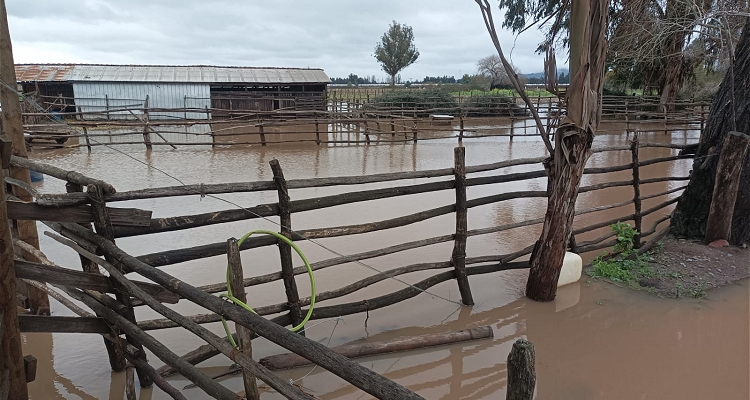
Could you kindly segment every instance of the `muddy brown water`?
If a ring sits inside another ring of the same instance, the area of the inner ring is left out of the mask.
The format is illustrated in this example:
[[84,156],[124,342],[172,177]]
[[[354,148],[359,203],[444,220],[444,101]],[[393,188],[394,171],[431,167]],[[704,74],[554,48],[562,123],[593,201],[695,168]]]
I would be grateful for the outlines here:
[[[670,399],[695,398],[748,399],[750,371],[748,281],[710,293],[703,301],[661,299],[585,279],[560,290],[556,302],[540,304],[522,297],[527,271],[512,271],[470,277],[476,307],[462,307],[428,294],[364,315],[309,322],[308,337],[330,346],[487,325],[494,327],[494,339],[361,359],[360,363],[432,399],[503,399],[506,382],[505,358],[515,338],[527,338],[535,344],[537,353],[537,399]],[[147,155],[140,146],[117,147],[129,155],[98,147],[91,155],[78,148],[33,153],[32,157],[107,180],[120,191],[178,184],[173,179],[133,159],[149,163],[187,183],[271,180],[270,159],[279,159],[287,179],[365,174],[452,167],[456,141],[436,132],[432,141],[372,146],[317,146],[306,144],[260,147],[158,149]],[[37,379],[29,387],[33,399],[122,399],[124,375],[110,371],[102,339],[94,334],[26,334],[23,350],[39,358]],[[360,203],[293,215],[293,229],[355,224],[391,218],[454,202],[452,191],[446,191]],[[134,255],[217,242],[257,229],[275,229],[271,222],[253,220],[135,238],[118,239],[118,244]],[[455,223],[452,214],[401,228],[321,241],[339,253],[350,254],[453,232]],[[531,137],[489,137],[464,140],[468,165],[545,155],[539,139]],[[469,229],[500,225],[544,216],[544,199],[519,199],[469,210]],[[322,399],[362,399],[371,397],[321,368],[305,367],[279,373]],[[538,237],[539,225],[468,239],[467,256],[503,254],[525,248]],[[155,217],[183,215],[233,207],[214,199],[194,197],[133,201],[116,205],[152,209]],[[162,268],[193,285],[220,282],[226,265],[223,257],[213,257]],[[445,243],[365,261],[380,270],[421,262],[449,260],[453,244]],[[316,271],[317,291],[332,290],[375,273],[354,263]],[[279,270],[278,253],[274,247],[242,252],[246,277]],[[614,188],[580,195],[579,210],[632,199],[632,188]],[[177,328],[150,332],[180,355],[203,343]],[[544,190],[544,178],[530,181],[468,188],[469,199],[503,191]],[[258,306],[286,301],[281,282],[248,288],[250,303]],[[43,235],[41,248],[58,264],[77,269],[77,255]],[[689,160],[644,167],[640,177],[686,176],[690,168]],[[365,299],[403,288],[404,284],[389,280],[323,305]],[[697,142],[698,132],[687,130],[670,133],[644,132],[640,140],[683,144]],[[583,215],[575,221],[578,227],[632,213],[632,206]],[[239,204],[252,205],[277,201],[275,193],[247,193],[220,196]],[[620,165],[630,161],[629,152],[594,154],[588,166]],[[291,190],[292,200],[352,191],[352,187]],[[454,280],[432,287],[429,292],[454,300],[460,299]],[[284,351],[266,340],[254,341],[255,359]],[[583,184],[630,179],[630,171],[612,174],[586,176]],[[624,145],[628,139],[624,134],[598,135],[594,146]],[[217,357],[201,364],[207,374],[219,374],[230,364],[225,358]],[[312,261],[335,257],[312,243],[299,244]],[[662,192],[685,182],[645,184],[643,195]],[[38,186],[41,192],[64,192],[63,182],[49,178]],[[676,150],[651,148],[640,150],[643,159],[675,154]],[[184,301],[172,307],[183,313],[202,313],[206,310]],[[142,389],[140,399],[166,399],[159,389]],[[223,381],[231,390],[242,391],[242,381],[236,375]],[[301,296],[309,295],[309,284],[303,275],[297,279]],[[139,307],[138,320],[158,317],[151,311]],[[184,391],[188,398],[207,398],[198,388]],[[644,228],[669,212],[667,208],[646,219]],[[402,277],[414,283],[432,274],[427,272]],[[72,315],[53,300],[54,315]],[[607,232],[604,228],[577,239],[590,240]],[[179,389],[189,382],[178,376],[169,379]],[[539,167],[522,165],[502,172],[521,172]],[[660,203],[664,198],[644,201],[644,209]],[[162,361],[149,353],[149,361],[158,368]],[[221,335],[219,323],[206,326]],[[281,398],[265,390],[263,398]],[[389,184],[370,184],[367,188],[385,187]],[[597,254],[584,254],[587,261]]]

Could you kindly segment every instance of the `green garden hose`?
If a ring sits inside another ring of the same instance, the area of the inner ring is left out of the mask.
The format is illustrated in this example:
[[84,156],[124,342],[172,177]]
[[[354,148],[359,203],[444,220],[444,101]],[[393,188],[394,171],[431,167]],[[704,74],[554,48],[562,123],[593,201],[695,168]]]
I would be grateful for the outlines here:
[[[254,230],[244,235],[238,242],[238,248],[249,237],[255,234],[267,234],[275,237],[291,246],[303,261],[309,275],[311,290],[310,305],[307,313],[303,320],[296,326],[289,329],[294,333],[302,329],[309,320],[313,312],[316,296],[315,282],[312,268],[308,260],[296,244],[288,238],[276,232],[264,230]],[[227,292],[219,295],[219,297],[229,300],[247,310],[256,313],[253,309],[243,302],[233,296],[230,283],[230,273],[229,266],[227,266],[226,274],[227,288]],[[221,318],[224,329],[231,344],[235,347],[238,347],[230,331],[225,319]]]

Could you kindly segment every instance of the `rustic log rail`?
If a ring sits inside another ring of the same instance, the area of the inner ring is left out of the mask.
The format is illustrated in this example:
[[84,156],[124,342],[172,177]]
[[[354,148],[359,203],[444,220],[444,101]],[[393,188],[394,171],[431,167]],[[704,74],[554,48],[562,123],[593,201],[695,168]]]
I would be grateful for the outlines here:
[[[516,98],[501,104],[471,102],[472,95],[462,98],[458,95],[459,104],[437,104],[429,108],[420,108],[417,104],[407,103],[372,105],[360,96],[359,100],[330,98],[326,110],[307,110],[281,109],[272,111],[252,110],[229,110],[218,108],[149,108],[148,99],[134,100],[132,104],[124,104],[116,108],[87,105],[83,111],[57,113],[56,118],[65,118],[51,123],[39,123],[36,119],[49,114],[37,112],[25,113],[24,118],[31,123],[25,125],[27,140],[32,146],[49,147],[88,147],[122,145],[169,146],[225,146],[258,143],[263,145],[287,143],[342,144],[361,144],[403,143],[454,137],[459,142],[465,139],[500,136],[529,136],[536,135],[532,119],[526,106],[517,104]],[[659,111],[659,99],[605,96],[602,109],[604,121],[625,123],[627,132],[640,130],[666,132],[681,130],[686,125],[702,130],[704,125],[704,110],[707,104],[681,100],[674,104],[674,112]],[[499,117],[508,119],[507,126],[466,126],[466,118]],[[559,104],[556,98],[538,97],[537,102],[546,106],[548,123],[557,123]],[[429,118],[430,114],[456,114],[458,125],[442,125]],[[609,128],[603,125],[599,132],[622,132],[620,127]],[[67,139],[85,137],[85,143],[64,143]],[[268,134],[285,136],[278,140],[268,140]],[[162,142],[152,142],[151,133],[161,138]],[[160,115],[170,115],[168,119],[156,119]],[[324,135],[320,129],[320,123],[325,123]],[[346,140],[340,136],[345,130],[347,134]],[[98,99],[103,104],[111,99]],[[354,140],[347,135],[352,133],[356,134]],[[391,128],[383,129],[383,121]],[[75,99],[63,99],[73,104]],[[162,135],[174,135],[172,140]],[[662,127],[649,126],[656,122]],[[107,138],[111,140],[100,141],[96,138]],[[199,138],[197,142],[187,138]]]
[[[466,288],[470,297],[469,276],[528,267],[523,258],[530,254],[532,246],[506,254],[466,257],[465,250],[467,238],[501,232],[542,223],[541,218],[470,230],[465,227],[469,208],[523,198],[546,197],[545,191],[512,191],[466,199],[466,187],[527,181],[544,177],[543,170],[501,173],[502,168],[539,165],[541,158],[513,160],[466,167],[462,150],[456,150],[453,168],[355,177],[351,176],[294,180],[284,180],[279,162],[272,162],[274,181],[158,188],[125,192],[105,191],[105,182],[67,171],[47,168],[39,162],[25,161],[25,167],[46,171],[75,185],[90,185],[91,193],[36,194],[36,207],[46,210],[47,225],[71,240],[49,235],[71,246],[86,259],[105,268],[114,280],[108,284],[96,278],[73,274],[55,274],[34,263],[18,263],[21,277],[63,285],[69,295],[81,301],[99,315],[81,328],[99,332],[98,323],[103,320],[127,333],[132,343],[117,341],[127,359],[158,385],[162,384],[143,360],[138,345],[143,345],[168,359],[168,365],[175,367],[209,393],[223,399],[229,393],[192,369],[191,365],[223,352],[248,371],[262,379],[264,372],[220,338],[206,335],[200,324],[218,321],[223,316],[265,337],[274,336],[291,350],[314,361],[376,396],[413,395],[387,383],[394,392],[385,392],[375,387],[372,374],[367,379],[349,376],[345,369],[360,370],[335,357],[312,353],[306,340],[275,325],[297,324],[290,308],[295,305],[303,316],[311,298],[288,298],[287,302],[256,307],[257,316],[222,301],[210,294],[227,289],[224,281],[196,288],[179,281],[155,267],[229,253],[225,242],[134,256],[125,253],[112,242],[115,238],[188,229],[199,229],[204,226],[261,217],[282,216],[282,230],[293,240],[335,237],[401,227],[446,214],[456,213],[455,233],[425,238],[365,252],[318,261],[311,266],[316,270],[446,242],[455,242],[450,260],[393,267],[345,286],[317,294],[316,303],[337,299],[391,278],[422,271],[438,271],[433,275],[395,291],[368,299],[315,307],[310,319],[323,319],[370,311],[396,304],[418,295],[442,282],[455,279],[463,295]],[[688,157],[676,155],[641,160],[633,149],[652,147],[681,149],[687,146],[635,142],[630,146],[617,146],[595,150],[629,152],[633,157],[630,163],[602,168],[587,168],[585,174],[593,176],[631,170],[634,179],[593,183],[581,188],[581,193],[625,187],[639,187],[631,200],[580,210],[575,214],[582,215],[623,207],[650,199],[658,204],[615,219],[575,227],[574,235],[594,234],[615,222],[640,219],[665,209],[676,201],[675,194],[685,186],[669,187],[654,194],[642,195],[639,191],[651,183],[667,182],[672,186],[687,177],[659,176],[641,179],[640,169],[657,164],[677,162]],[[207,195],[237,192],[278,192],[279,201],[238,210],[226,210],[194,215],[150,219],[148,225],[130,226],[115,223],[109,203],[121,201]],[[457,202],[382,221],[295,231],[290,226],[292,213],[318,210],[342,205],[447,190],[455,190]],[[163,349],[146,332],[147,330],[182,327],[204,339],[210,347],[178,360]],[[282,265],[283,271],[241,279],[241,286],[252,286],[280,280],[287,281],[306,271],[303,267],[294,267],[290,259]],[[356,185],[353,191],[337,195],[291,200],[290,189]],[[210,310],[209,314],[182,316],[168,309],[161,303],[175,301],[179,296]],[[579,253],[611,247],[612,234],[608,232],[602,236],[579,242],[575,248]],[[652,246],[662,233],[667,216],[656,216],[653,228],[641,233],[643,247]],[[150,306],[167,318],[135,322],[131,307]],[[93,207],[92,216],[72,221],[63,217],[64,207]],[[250,237],[243,243],[240,250],[276,245],[277,239],[270,237]],[[362,184],[416,180],[420,183],[408,182],[384,189],[360,189]],[[160,286],[132,282],[124,276],[130,272],[136,272]],[[116,299],[98,293],[94,290],[129,293]],[[71,322],[63,321],[46,329],[72,329]],[[93,219],[98,233],[72,222],[88,225]],[[44,329],[37,321],[29,319],[25,326]],[[98,249],[110,263],[92,254]],[[267,321],[260,316],[279,314]],[[278,391],[290,389],[278,384]],[[314,352],[324,351],[314,346]]]

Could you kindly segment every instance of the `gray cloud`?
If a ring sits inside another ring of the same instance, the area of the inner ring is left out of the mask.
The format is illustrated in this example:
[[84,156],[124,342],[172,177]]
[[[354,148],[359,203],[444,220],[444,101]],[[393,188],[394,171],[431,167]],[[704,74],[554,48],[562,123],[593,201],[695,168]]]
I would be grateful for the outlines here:
[[[129,0],[87,0],[70,2],[35,0],[9,0],[7,6],[16,63],[86,62],[91,63],[153,64],[201,64],[323,68],[331,76],[361,75],[386,77],[372,55],[375,45],[392,20],[411,25],[415,34],[415,43],[421,54],[417,62],[402,72],[403,78],[421,78],[427,75],[459,75],[474,72],[476,61],[494,52],[477,6],[472,0],[401,1],[397,0],[365,1],[334,0],[317,2],[298,0],[263,1]],[[517,38],[512,60],[524,72],[542,71],[542,57],[533,53],[542,35],[533,28]],[[510,32],[502,32],[501,40],[507,55],[516,39]]]

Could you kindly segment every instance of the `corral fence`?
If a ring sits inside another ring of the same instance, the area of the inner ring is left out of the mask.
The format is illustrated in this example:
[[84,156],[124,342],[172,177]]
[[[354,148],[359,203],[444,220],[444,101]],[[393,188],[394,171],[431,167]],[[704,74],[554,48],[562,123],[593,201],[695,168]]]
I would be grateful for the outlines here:
[[[81,254],[83,273],[57,267],[21,243],[17,250],[37,258],[37,262],[16,262],[17,277],[50,284],[84,303],[92,311],[78,310],[79,317],[53,317],[22,315],[19,319],[22,332],[78,332],[103,334],[113,367],[126,358],[135,366],[143,382],[152,380],[169,392],[176,390],[164,382],[161,376],[177,370],[214,398],[233,398],[234,393],[202,374],[194,365],[220,353],[287,396],[306,398],[296,389],[200,325],[227,319],[238,323],[238,332],[245,328],[311,360],[379,398],[415,398],[399,386],[342,357],[335,357],[323,346],[280,327],[300,324],[309,311],[309,320],[338,317],[393,306],[428,291],[440,283],[456,279],[463,304],[473,304],[469,276],[528,268],[527,256],[532,252],[533,242],[519,250],[508,253],[469,257],[466,252],[468,238],[497,234],[544,223],[542,217],[468,230],[468,210],[485,205],[501,205],[514,199],[546,198],[545,190],[504,191],[467,199],[467,188],[503,183],[521,183],[545,177],[540,158],[516,159],[481,165],[466,165],[464,147],[455,148],[453,165],[440,169],[355,176],[287,180],[278,161],[270,161],[274,180],[223,184],[204,184],[154,188],[118,192],[108,183],[42,163],[13,157],[11,163],[66,181],[68,193],[42,195],[29,186],[6,177],[6,183],[24,188],[37,199],[32,203],[8,202],[9,218],[44,221],[55,233],[48,234]],[[250,237],[238,246],[237,241],[223,241],[133,256],[116,246],[117,238],[138,237],[164,232],[195,231],[198,236],[201,227],[276,216],[280,222],[279,234],[292,241],[316,240],[390,230],[454,213],[456,231],[446,235],[417,237],[407,242],[355,254],[342,255],[312,263],[311,270],[317,271],[442,243],[454,244],[448,260],[396,266],[338,288],[317,293],[315,309],[310,312],[312,297],[300,297],[293,277],[307,273],[306,267],[292,263],[290,243],[273,236]],[[641,178],[642,168],[678,162],[691,156],[677,153],[687,145],[640,143],[636,138],[631,145],[596,149],[592,152],[627,152],[631,161],[621,165],[585,168],[584,175],[605,177],[625,171],[631,178],[583,185],[580,194],[616,188],[632,188],[632,196],[619,202],[576,210],[576,217],[629,206],[633,211],[575,228],[569,244],[571,251],[584,253],[611,247],[617,240],[607,226],[619,221],[632,221],[639,234],[634,244],[643,253],[666,235],[669,216],[665,212],[676,200],[688,176],[670,176],[668,171],[651,178]],[[291,222],[294,213],[309,213],[351,204],[367,207],[377,201],[443,191],[455,192],[455,202],[394,218],[364,223],[296,230]],[[228,289],[226,280],[195,287],[163,271],[160,267],[227,254],[236,292],[242,288],[282,281],[287,301],[257,307],[253,313],[213,296]],[[148,199],[167,202],[177,196],[206,196],[267,191],[278,196],[277,202],[173,217],[152,218],[150,210],[114,207],[118,202]],[[279,246],[280,271],[252,277],[237,277],[239,252],[269,246]],[[180,327],[206,341],[208,345],[179,357],[147,331]],[[382,282],[429,271],[435,274],[394,291],[366,299],[329,305],[334,300]],[[323,189],[351,185],[352,191],[295,200],[289,190],[308,188]],[[211,311],[205,314],[183,316],[161,305],[184,299]],[[165,318],[136,321],[134,307],[150,307]],[[168,365],[157,371],[147,364],[141,346],[148,348]],[[639,158],[639,148],[663,148],[667,155],[649,159]],[[667,190],[641,195],[644,188],[660,182],[669,185]],[[126,278],[132,272],[151,280],[147,284]],[[607,232],[590,240],[575,239],[601,230]],[[97,265],[107,270],[110,279],[101,281]],[[388,183],[389,187],[369,189],[362,186],[377,183]],[[508,167],[524,167],[528,171],[507,173]],[[68,298],[55,289],[45,288],[57,298]],[[644,201],[658,202],[645,209]],[[116,299],[101,293],[117,293]],[[646,217],[654,222],[644,227]],[[659,171],[680,170],[661,167]]]
[[[434,98],[426,91],[419,100],[384,101],[384,94],[372,95],[365,89],[330,89],[324,110],[304,98],[284,100],[283,107],[273,109],[245,104],[252,100],[245,97],[234,99],[228,95],[206,107],[193,106],[208,100],[184,97],[184,108],[162,108],[150,106],[148,99],[37,99],[41,103],[24,105],[24,129],[27,143],[34,148],[67,148],[117,145],[172,146],[200,146],[261,145],[293,143],[324,145],[404,143],[451,138],[459,140],[497,136],[509,137],[537,135],[536,126],[526,105],[513,93],[504,94],[495,92],[442,95]],[[672,132],[688,128],[702,131],[709,104],[690,101],[681,101],[660,108],[658,98],[651,96],[604,96],[602,106],[602,124],[598,132]],[[565,112],[557,97],[543,96],[540,91],[533,99],[545,124],[555,125]],[[47,109],[57,102],[70,103],[75,101],[85,102],[86,106],[69,106],[52,113]]]

